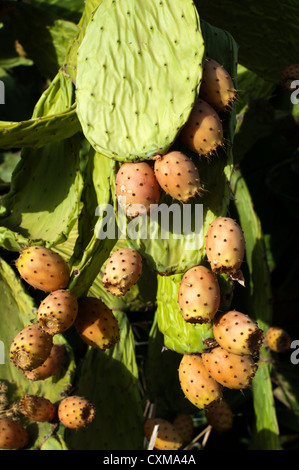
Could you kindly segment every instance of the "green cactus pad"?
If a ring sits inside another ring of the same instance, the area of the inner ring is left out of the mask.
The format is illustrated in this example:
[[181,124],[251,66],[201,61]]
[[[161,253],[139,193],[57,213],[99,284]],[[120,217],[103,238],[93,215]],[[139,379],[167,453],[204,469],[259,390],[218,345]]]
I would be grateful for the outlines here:
[[95,150],[119,161],[133,161],[150,158],[157,153],[165,153],[188,118],[193,104],[198,94],[202,72],[202,65],[204,50],[198,14],[191,0],[183,2],[179,0],[145,0],[141,2],[130,0],[102,0],[92,16],[78,52],[76,86],[77,84],[77,112],[85,135]]

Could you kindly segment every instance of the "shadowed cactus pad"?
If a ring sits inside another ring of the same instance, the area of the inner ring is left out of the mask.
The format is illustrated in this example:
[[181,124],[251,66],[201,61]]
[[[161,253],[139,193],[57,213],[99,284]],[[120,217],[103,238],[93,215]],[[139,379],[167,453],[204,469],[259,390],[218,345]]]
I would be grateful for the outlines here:
[[175,139],[178,132],[187,120],[199,91],[204,50],[198,14],[192,1],[168,0],[145,0],[141,2],[130,0],[103,0],[94,12],[78,52],[77,71],[77,110],[84,134],[95,150],[111,158],[121,161],[131,161],[149,158],[156,154],[164,154]]

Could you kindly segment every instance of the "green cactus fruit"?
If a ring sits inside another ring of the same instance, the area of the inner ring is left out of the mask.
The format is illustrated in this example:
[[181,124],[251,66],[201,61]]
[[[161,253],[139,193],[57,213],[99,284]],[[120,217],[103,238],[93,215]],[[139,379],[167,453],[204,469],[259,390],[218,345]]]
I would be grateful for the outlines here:
[[50,354],[43,364],[36,368],[30,371],[24,371],[24,374],[28,380],[35,381],[42,380],[46,380],[47,378],[55,376],[63,367],[65,362],[66,356],[66,347],[62,344],[53,344],[51,349]]
[[106,264],[105,271],[102,281],[105,288],[111,293],[116,296],[124,296],[128,291],[139,279],[142,273],[142,258],[137,250],[129,248],[120,248],[113,253],[109,258]]
[[285,90],[290,92],[294,90],[295,89],[291,87],[293,81],[298,80],[299,74],[299,63],[293,63],[284,68],[281,74],[281,76],[280,81],[281,85]]
[[20,275],[27,283],[37,289],[47,292],[51,292],[60,289],[66,288],[70,277],[70,270],[67,263],[64,260],[59,254],[48,248],[41,246],[31,246],[24,249],[17,260],[16,265]]
[[21,413],[28,418],[33,421],[40,422],[52,422],[56,416],[56,408],[54,404],[49,400],[43,397],[36,395],[26,394],[19,400],[18,404],[18,408]]
[[122,210],[126,213],[128,217],[135,217],[140,214],[145,214],[149,212],[151,204],[158,204],[160,197],[160,187],[156,178],[152,167],[147,162],[133,163],[129,162],[122,164],[116,176],[116,195],[118,203]]
[[237,92],[234,86],[233,80],[225,68],[215,60],[210,58],[206,58],[204,63],[201,87],[200,88],[200,97],[212,106],[216,111],[223,111],[228,109],[236,98]]
[[177,429],[182,438],[183,444],[184,445],[188,444],[192,439],[193,434],[194,430],[194,425],[193,420],[191,416],[187,414],[181,413],[176,416],[173,422],[174,425]]
[[209,409],[205,410],[205,414],[208,422],[217,433],[221,434],[228,431],[232,428],[233,424],[233,415],[232,410],[228,403],[223,399],[212,405]]
[[221,347],[232,353],[242,355],[252,355],[258,352],[263,341],[263,331],[258,326],[256,322],[247,315],[237,311],[234,310],[222,313],[214,319],[213,326],[213,330],[214,338]]
[[257,369],[257,367],[251,355],[242,356],[228,352],[223,348],[218,346],[202,354],[202,358],[204,366],[209,374],[222,385],[231,389],[244,389],[249,387]]
[[162,156],[155,157],[154,171],[159,184],[167,194],[168,194],[174,199],[178,200],[183,203],[187,202],[191,198],[200,193],[201,188],[198,170],[190,157],[179,151],[172,151]]
[[37,321],[41,329],[52,336],[63,333],[69,329],[73,324],[76,318],[78,310],[78,303],[76,298],[72,292],[63,289],[59,289],[50,293],[41,303],[37,312]]
[[112,311],[100,299],[91,297],[86,297],[78,300],[78,314],[75,323],[75,327],[82,340],[90,346],[97,349],[104,350],[112,348],[115,344],[119,342],[120,335],[118,322]]
[[149,442],[156,427],[158,425],[156,438],[154,442],[154,448],[158,450],[171,451],[180,449],[182,447],[183,441],[181,436],[177,429],[172,423],[165,419],[157,418],[148,418],[145,422],[143,427],[145,436]]
[[185,123],[190,113],[192,105],[198,94],[200,85],[204,48],[198,13],[192,1],[168,0],[159,1],[145,0],[138,2],[134,0],[102,0],[94,11],[78,51],[76,85],[77,112],[85,136],[96,151],[104,155],[119,161],[138,161],[150,158],[156,154],[164,154],[175,139],[179,130]]
[[32,370],[42,365],[49,356],[52,348],[53,342],[52,336],[40,329],[39,325],[37,323],[30,325],[25,327],[16,335],[11,344],[10,349],[10,361],[18,368],[25,371],[28,370]]
[[242,229],[236,221],[229,217],[219,217],[210,224],[206,236],[205,246],[207,258],[213,271],[219,273],[227,273],[234,279],[243,279],[241,269],[240,269],[243,262],[245,251],[245,240]]
[[214,402],[222,398],[222,385],[217,382],[205,368],[201,355],[197,354],[184,354],[180,362],[178,371],[181,388],[186,398],[199,409],[205,409]]
[[184,275],[181,281],[179,289],[178,301],[184,320],[191,323],[208,323],[212,320],[219,308],[221,297],[220,289],[218,281],[214,273],[209,269],[201,265],[189,269]]
[[24,448],[28,444],[29,440],[29,436],[27,430],[23,428],[23,427],[18,421],[11,418],[5,417],[0,417],[0,449],[15,450]]
[[291,338],[287,331],[284,329],[280,327],[276,326],[273,326],[267,329],[265,336],[265,343],[269,349],[275,352],[280,353],[285,352],[289,350],[291,346]]
[[58,410],[58,418],[61,423],[67,428],[74,429],[79,429],[84,428],[90,424],[93,420],[95,416],[95,407],[89,400],[84,397],[76,396],[69,396],[65,398],[59,403]]
[[190,150],[204,156],[210,156],[219,146],[223,145],[224,140],[222,123],[218,114],[213,107],[200,98],[195,104],[189,117],[188,120],[180,133],[180,139],[185,146]]

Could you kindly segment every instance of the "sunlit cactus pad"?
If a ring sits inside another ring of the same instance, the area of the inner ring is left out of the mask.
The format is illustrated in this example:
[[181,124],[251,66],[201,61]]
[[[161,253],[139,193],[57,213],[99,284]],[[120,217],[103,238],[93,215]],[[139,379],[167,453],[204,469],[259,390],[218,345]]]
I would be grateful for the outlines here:
[[103,0],[93,14],[78,52],[77,87],[77,112],[85,136],[96,151],[119,161],[134,161],[144,159],[150,159],[153,155],[166,152],[187,120],[194,102],[198,95],[202,71],[204,48],[198,14],[192,1],[168,0],[145,0],[137,2],[133,0]]

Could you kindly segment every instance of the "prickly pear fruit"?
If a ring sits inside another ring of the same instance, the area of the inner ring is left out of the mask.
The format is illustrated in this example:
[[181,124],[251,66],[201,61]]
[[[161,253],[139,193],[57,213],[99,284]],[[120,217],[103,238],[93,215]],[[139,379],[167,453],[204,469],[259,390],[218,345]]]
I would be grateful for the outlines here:
[[291,338],[287,331],[280,327],[275,326],[271,326],[267,331],[265,337],[265,343],[268,347],[271,350],[278,353],[284,352],[290,349],[291,345]]
[[60,255],[52,250],[42,246],[31,246],[24,249],[17,260],[16,264],[20,275],[27,283],[37,289],[48,292],[66,288],[70,277],[70,270],[68,265]]
[[210,374],[204,366],[201,355],[197,354],[184,354],[181,360],[178,371],[181,388],[186,398],[193,404],[200,409],[204,409],[212,403],[222,398],[222,387]]
[[191,198],[200,192],[201,187],[198,170],[191,158],[190,158],[180,151],[172,151],[164,155],[155,157],[154,171],[159,184],[167,194],[168,194],[173,198],[183,203],[187,202]]
[[119,327],[118,322],[112,311],[99,298],[87,297],[79,299],[78,304],[78,314],[75,323],[75,327],[82,340],[92,347],[101,350],[105,350],[115,345],[120,339]]
[[180,133],[180,139],[187,148],[192,151],[204,156],[210,155],[214,151],[221,145],[223,145],[223,128],[222,123],[217,113],[213,107],[209,105],[206,101],[199,99],[194,106],[187,122]]
[[18,406],[19,410],[23,415],[32,420],[38,422],[49,422],[53,421],[56,415],[56,408],[54,404],[49,400],[43,397],[35,395],[29,394],[25,394],[19,401]]
[[154,446],[158,450],[177,450],[182,446],[183,442],[181,437],[176,427],[170,422],[164,419],[158,418],[150,418],[145,421],[144,426],[144,433],[149,442],[156,426],[158,426],[158,430]]
[[43,364],[50,354],[53,343],[53,337],[47,333],[41,330],[38,324],[33,324],[27,326],[18,333],[12,342],[10,348],[10,359],[16,367],[25,371],[28,370],[32,370]]
[[112,294],[116,296],[120,296],[125,295],[130,288],[138,281],[142,273],[142,258],[136,249],[122,248],[116,251],[111,255],[106,264],[105,271],[102,281],[105,288]]
[[78,429],[83,428],[90,424],[93,420],[95,416],[95,408],[93,404],[88,400],[84,397],[76,396],[70,396],[64,399],[59,403],[58,410],[58,417],[60,422],[66,427],[72,429]]
[[293,63],[295,64],[291,64],[284,68],[284,69],[281,74],[281,85],[285,90],[290,92],[296,88],[292,87],[292,82],[296,80],[298,80],[299,74],[299,63]]
[[220,434],[227,431],[231,429],[233,424],[233,416],[232,409],[226,401],[222,399],[214,404],[206,410],[205,409],[205,414],[208,422],[216,432]]
[[233,80],[225,68],[215,60],[210,58],[206,58],[203,69],[202,81],[200,89],[200,96],[214,108],[218,111],[225,111],[236,98],[237,92],[234,86]]
[[255,321],[248,316],[240,312],[234,310],[220,314],[213,322],[213,332],[215,339],[220,346],[232,353],[242,355],[251,355],[255,353],[259,350],[263,340],[263,333]]
[[177,415],[173,422],[174,425],[177,429],[182,438],[183,444],[184,445],[190,442],[192,439],[193,434],[194,430],[194,426],[192,417],[189,415],[181,413],[181,414]]
[[49,356],[42,365],[30,371],[24,371],[24,374],[28,380],[34,381],[47,379],[47,378],[55,376],[62,368],[65,360],[66,354],[66,347],[62,344],[54,344],[51,349],[50,355]]
[[227,273],[233,278],[240,279],[242,276],[240,270],[244,257],[245,251],[245,241],[242,229],[236,221],[228,217],[219,217],[211,223],[207,232],[205,246],[207,257],[213,271],[220,273]]
[[42,330],[53,336],[57,334],[63,333],[72,326],[76,318],[78,310],[78,305],[76,297],[69,290],[60,289],[49,294],[41,303],[37,312],[37,322]]
[[140,214],[145,214],[149,212],[151,204],[158,204],[160,197],[160,187],[155,176],[153,168],[147,162],[140,162],[138,163],[126,163],[122,164],[116,175],[116,194],[119,206],[125,211],[128,217],[135,217]]
[[209,269],[202,265],[191,268],[187,271],[182,278],[179,289],[178,301],[184,320],[193,323],[206,323],[211,321],[219,308],[221,296],[219,284],[215,274]]
[[252,380],[256,372],[257,367],[252,357],[248,355],[246,356],[242,356],[231,353],[218,345],[209,352],[204,352],[202,355],[203,364],[209,374],[222,385],[231,389],[244,389],[250,386]]
[[23,448],[27,445],[29,440],[29,436],[27,430],[23,428],[21,424],[17,421],[7,417],[2,417],[0,420],[0,449],[8,449],[15,450]]

